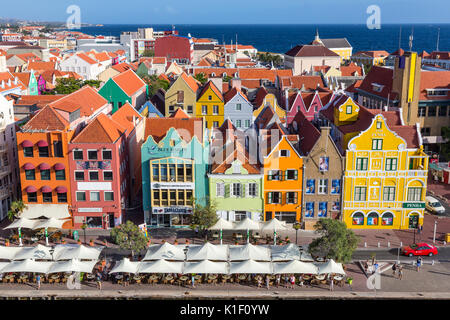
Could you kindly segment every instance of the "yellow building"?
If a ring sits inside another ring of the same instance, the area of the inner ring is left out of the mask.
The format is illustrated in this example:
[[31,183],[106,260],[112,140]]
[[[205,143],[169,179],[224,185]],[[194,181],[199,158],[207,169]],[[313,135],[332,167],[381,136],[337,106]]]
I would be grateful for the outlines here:
[[286,111],[279,105],[277,100],[274,94],[270,93],[267,93],[260,102],[258,99],[255,102],[255,109],[253,112],[253,117],[256,119],[266,106],[270,106],[272,109],[277,115],[283,124],[286,120]]
[[343,95],[330,103],[325,110],[321,111],[321,118],[327,120],[332,128],[333,138],[341,150],[345,151],[345,163],[342,212],[344,221],[349,228],[370,229],[406,229],[416,227],[423,224],[427,180],[428,156],[424,153],[420,131],[416,126],[404,126],[399,111],[390,111],[370,110],[356,103],[349,97]]
[[210,129],[214,127],[214,128],[218,128],[222,124],[224,120],[224,100],[220,90],[216,87],[212,81],[208,81],[203,88],[197,99],[195,117],[203,117],[205,121],[206,128]]

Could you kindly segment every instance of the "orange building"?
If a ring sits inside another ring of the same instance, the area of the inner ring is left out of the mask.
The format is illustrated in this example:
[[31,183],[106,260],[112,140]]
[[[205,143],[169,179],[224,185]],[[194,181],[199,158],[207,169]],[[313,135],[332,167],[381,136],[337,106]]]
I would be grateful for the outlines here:
[[[51,208],[57,209],[59,215],[54,218],[59,218],[70,215],[71,198],[70,193],[70,183],[68,153],[68,143],[71,139],[74,133],[70,128],[70,123],[66,120],[56,111],[51,106],[46,106],[41,110],[17,132],[18,156],[20,175],[22,199],[28,206],[27,213],[27,217],[38,217],[50,213],[45,209],[49,208],[48,204],[58,204],[62,206],[51,206]],[[66,212],[60,211],[67,207]],[[70,227],[67,223],[64,227]]]

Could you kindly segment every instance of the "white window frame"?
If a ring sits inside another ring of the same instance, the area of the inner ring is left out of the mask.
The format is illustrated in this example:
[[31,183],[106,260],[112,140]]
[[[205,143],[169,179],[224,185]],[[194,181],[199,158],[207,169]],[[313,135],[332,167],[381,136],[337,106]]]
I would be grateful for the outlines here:
[[[202,105],[202,115],[207,115],[208,113],[207,114],[208,108],[208,106],[206,105]],[[205,110],[206,108],[206,112]]]
[[[318,194],[328,194],[328,179],[318,179]],[[324,182],[326,183],[321,183]],[[326,190],[321,190],[324,189]]]
[[[78,161],[83,161],[84,159],[84,153],[82,149],[75,149],[72,151],[73,159],[73,160]],[[82,159],[75,159],[75,152],[81,152],[82,154]]]
[[[86,191],[76,191],[76,201],[85,202],[87,201]],[[85,198],[84,200],[78,200],[78,194],[84,194]]]
[[[90,194],[90,199],[88,199],[92,202],[99,202],[101,201],[100,196],[100,191],[90,191],[89,196]],[[93,200],[92,195],[93,194],[94,194],[97,193],[98,195],[98,200]]]
[[[87,160],[92,161],[98,161],[99,159],[98,154],[98,150],[96,149],[88,149],[87,152]],[[89,156],[89,152],[91,151],[95,151],[97,154],[97,159],[90,159]]]
[[[102,160],[112,160],[112,151],[111,149],[103,149],[101,150],[102,152],[101,151],[102,156]],[[103,152],[106,152],[104,151],[108,151],[111,152],[111,159],[105,159],[104,156]]]
[[[240,183],[232,183],[231,186],[231,195],[234,197],[242,197],[242,184]],[[238,185],[239,187],[239,194],[238,196],[235,192],[235,185]]]
[[217,182],[216,185],[216,197],[219,197],[224,198],[225,196],[225,183],[223,182]]
[[[86,178],[84,174],[84,170],[75,170],[74,173],[74,181],[86,181],[85,177]],[[76,173],[79,173],[77,172],[82,172],[83,174],[83,180],[80,180],[76,178]]]
[[[97,170],[89,170],[88,173],[88,181],[100,181],[99,171]],[[91,180],[91,178],[90,173],[92,172],[97,172],[98,176],[98,179],[96,180]]]
[[[114,196],[114,192],[112,191],[104,191],[104,201],[115,201]],[[113,199],[111,200],[107,200],[106,196],[107,192],[108,194],[112,194],[113,195]]]
[[[284,149],[280,150],[279,151],[279,157],[289,157],[290,155],[290,150]],[[282,155],[282,151],[286,151],[287,153],[287,155],[285,156]]]
[[[103,177],[103,181],[113,181],[114,179],[114,174],[112,170],[103,170],[102,173]],[[110,180],[106,180],[105,177],[105,172],[111,172],[112,174],[112,179]]]
[[248,183],[247,187],[248,191],[248,196],[251,197],[257,197],[258,195],[258,184],[253,182],[252,183]]

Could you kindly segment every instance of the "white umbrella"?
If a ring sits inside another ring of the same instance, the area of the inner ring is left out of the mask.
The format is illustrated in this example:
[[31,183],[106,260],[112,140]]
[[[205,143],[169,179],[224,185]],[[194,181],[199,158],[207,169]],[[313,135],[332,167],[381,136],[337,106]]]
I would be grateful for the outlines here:
[[52,260],[52,256],[50,252],[51,248],[38,244],[37,246],[33,247],[25,247],[21,250],[15,255],[13,260],[34,259]]
[[159,244],[151,245],[148,249],[146,255],[144,256],[143,261],[164,259],[168,260],[185,261],[185,254],[182,248],[173,245],[167,242],[163,244]]
[[0,262],[0,273],[2,273],[2,269],[9,264],[11,263],[9,262]]
[[234,229],[237,230],[247,230],[247,242],[249,242],[249,231],[252,230],[259,230],[262,228],[261,227],[260,223],[251,219],[247,217],[243,220],[242,220],[236,224]]
[[229,251],[230,261],[250,260],[249,259],[261,261],[270,261],[271,259],[270,249],[264,246],[260,246],[254,245],[248,243],[245,245],[229,245]]
[[330,259],[330,260],[326,262],[319,265],[318,266],[318,273],[321,274],[331,274],[329,273],[345,275],[345,271],[344,271],[341,263],[337,263],[332,259]]
[[185,258],[189,261],[196,260],[209,260],[228,261],[228,246],[224,245],[214,245],[208,242],[206,244],[195,246],[190,245]]
[[226,262],[213,262],[209,260],[204,260],[200,262],[186,262],[184,263],[183,272],[185,274],[195,273],[196,274],[228,274],[228,263]]
[[293,244],[289,244],[287,245],[275,246],[275,245],[271,247],[272,262],[273,261],[281,261],[296,260],[300,260],[300,251],[297,245]]
[[286,262],[282,262],[274,263],[273,265],[273,269],[275,274],[318,274],[318,268],[312,263],[307,263],[296,260],[291,260],[293,261]]
[[48,271],[51,267],[54,262],[42,262],[40,261],[38,262],[32,259],[28,259],[20,261],[15,261],[11,262],[7,265],[1,270],[2,273],[15,272],[24,272],[43,273],[47,273]]
[[37,220],[39,221],[32,229],[50,228],[61,229],[63,224],[67,221],[65,220],[60,220],[53,218],[48,218],[50,219],[41,220]]
[[57,247],[58,251],[55,250],[54,256],[56,261],[61,260],[77,259],[80,260],[97,260],[100,254],[104,247],[88,247],[81,245],[77,245],[75,246],[63,246]]
[[109,272],[110,274],[115,273],[133,273],[133,274],[137,273],[137,271],[139,266],[139,262],[132,262],[127,258],[123,258],[120,262],[116,263],[112,270]]
[[11,260],[13,260],[16,254],[24,248],[22,247],[14,247],[0,246],[0,259]]
[[33,229],[34,227],[35,226],[41,222],[38,220],[33,220],[25,218],[21,218],[16,220],[8,226],[3,229],[22,228],[24,228]]
[[97,262],[96,260],[88,261],[80,261],[76,259],[71,259],[73,260],[54,262],[50,268],[47,273],[73,272],[79,272],[92,273],[92,271],[94,267]]
[[259,262],[252,260],[245,260],[247,261],[237,262],[231,262],[230,265],[230,273],[233,274],[271,274],[272,272],[272,264],[269,262]]
[[163,259],[160,260],[159,260],[148,262],[140,262],[138,268],[138,273],[172,273],[181,274],[182,272],[183,266],[183,262],[175,261],[167,261]]
[[300,256],[300,260],[303,261],[310,262],[314,262],[314,260],[311,255],[307,252],[302,251]]
[[232,230],[234,229],[234,225],[233,222],[226,220],[222,218],[219,218],[219,219],[214,226],[210,227],[209,230],[220,230],[220,244],[222,244],[222,230]]
[[285,224],[285,222],[282,222],[275,218],[263,223],[262,227],[262,231],[269,231],[269,230],[274,232],[274,246],[276,243],[276,238],[277,234],[276,231],[279,230],[286,230],[287,228]]

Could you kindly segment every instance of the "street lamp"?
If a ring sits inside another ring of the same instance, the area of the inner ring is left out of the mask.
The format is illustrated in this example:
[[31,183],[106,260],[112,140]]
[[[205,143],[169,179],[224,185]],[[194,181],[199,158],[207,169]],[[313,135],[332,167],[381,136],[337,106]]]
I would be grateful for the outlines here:
[[437,220],[435,220],[434,228],[433,239],[433,243],[435,244],[436,235],[437,225]]
[[296,244],[299,244],[297,243],[298,235],[298,230],[300,229],[301,225],[297,220],[293,225],[293,227],[296,231]]
[[84,233],[84,241],[85,245],[87,244],[86,241],[86,229],[87,227],[86,222],[82,224],[81,228],[83,229]]

